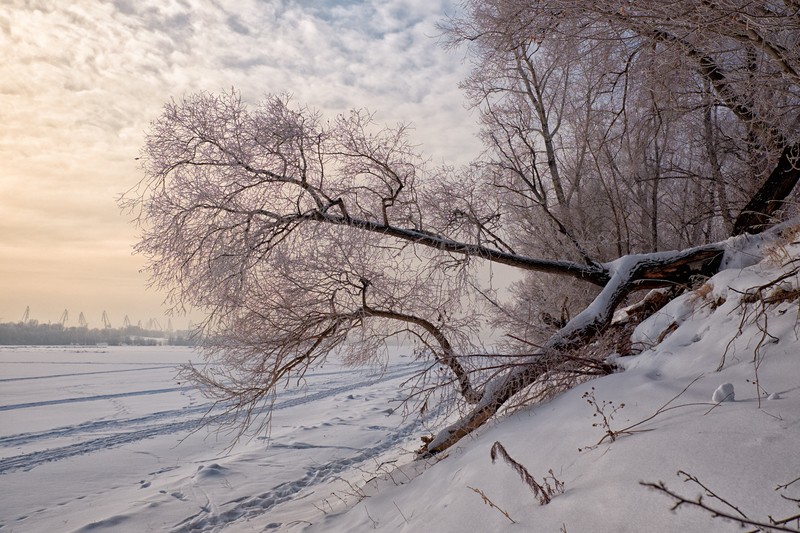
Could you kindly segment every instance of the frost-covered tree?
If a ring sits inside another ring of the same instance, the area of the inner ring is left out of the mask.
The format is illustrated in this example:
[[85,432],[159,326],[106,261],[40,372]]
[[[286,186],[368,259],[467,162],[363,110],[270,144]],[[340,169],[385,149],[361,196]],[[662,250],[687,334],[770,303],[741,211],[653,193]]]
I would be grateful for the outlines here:
[[[435,399],[467,406],[461,419],[426,445],[430,453],[443,450],[487,420],[519,393],[571,376],[608,371],[603,364],[572,353],[609,327],[614,309],[635,290],[689,285],[694,276],[713,273],[725,247],[717,242],[724,234],[762,231],[788,198],[798,178],[798,14],[789,3],[704,2],[538,1],[467,1],[465,18],[448,23],[453,42],[474,42],[476,62],[487,67],[465,82],[469,98],[482,109],[487,154],[467,169],[432,168],[415,148],[405,127],[381,128],[366,111],[355,111],[326,122],[315,110],[295,105],[286,96],[267,96],[259,106],[247,106],[236,93],[195,95],[168,104],[151,128],[143,153],[145,179],[122,200],[143,230],[137,250],[147,257],[154,284],[168,291],[172,306],[204,308],[207,355],[223,364],[189,372],[214,397],[249,420],[253,408],[269,404],[279,387],[294,381],[336,349],[354,364],[376,359],[389,337],[403,333],[418,340],[432,364],[408,392],[423,401],[431,392],[456,391],[458,400],[444,393]],[[572,318],[552,319],[556,331],[535,342],[519,330],[542,318],[526,288],[540,275],[577,280],[596,287],[596,298]],[[520,341],[514,361],[482,349],[475,339],[485,323],[484,303],[507,315],[508,335]],[[479,267],[490,261],[531,273],[510,302],[501,302],[480,282]],[[690,217],[700,217],[702,230],[686,229]]]
[[[606,260],[626,254],[678,249],[717,240],[765,222],[798,177],[791,155],[797,153],[797,9],[781,2],[674,2],[481,0],[464,2],[465,14],[442,24],[450,46],[467,46],[474,68],[463,84],[471,103],[480,110],[487,153],[480,163],[487,177],[517,210],[507,209],[518,225],[516,247],[528,254]],[[540,308],[555,283],[578,311],[586,302],[585,289],[547,276],[529,275],[515,289],[521,299],[531,299]],[[736,219],[737,211],[752,199],[753,203]],[[501,320],[507,320],[507,310],[501,310]],[[526,237],[535,230],[537,239]]]

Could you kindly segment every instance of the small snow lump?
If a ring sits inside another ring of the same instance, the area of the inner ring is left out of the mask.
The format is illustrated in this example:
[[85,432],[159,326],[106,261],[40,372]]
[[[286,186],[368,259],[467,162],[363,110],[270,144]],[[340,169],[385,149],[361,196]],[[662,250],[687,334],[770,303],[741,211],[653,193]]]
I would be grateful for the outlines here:
[[733,384],[729,383],[724,383],[717,388],[714,392],[712,397],[712,401],[717,403],[725,401],[734,401],[735,397]]

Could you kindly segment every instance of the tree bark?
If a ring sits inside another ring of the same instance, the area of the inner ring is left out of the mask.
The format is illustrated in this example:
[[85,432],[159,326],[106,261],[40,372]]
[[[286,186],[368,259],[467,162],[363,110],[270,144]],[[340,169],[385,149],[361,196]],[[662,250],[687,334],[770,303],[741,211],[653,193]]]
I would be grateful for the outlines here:
[[784,148],[776,165],[768,178],[739,214],[734,224],[732,235],[740,235],[744,233],[758,234],[768,228],[772,217],[783,205],[800,179],[800,144],[794,144]]
[[307,219],[330,224],[347,226],[400,239],[409,242],[426,246],[431,248],[467,256],[478,257],[493,262],[507,265],[526,270],[566,275],[587,281],[603,287],[609,280],[609,272],[598,263],[582,264],[568,261],[546,260],[506,252],[476,244],[471,244],[452,240],[445,237],[422,230],[408,229],[343,215],[338,215],[323,211],[316,210],[305,214],[294,216],[294,220]]
[[438,361],[450,369],[459,385],[459,390],[465,401],[469,404],[477,404],[482,397],[482,393],[474,388],[470,380],[469,373],[461,366],[449,341],[442,331],[432,323],[422,318],[406,314],[376,309],[370,307],[365,303],[361,312],[366,316],[390,319],[417,325],[427,331],[439,344],[442,350],[442,354],[434,354]]
[[607,327],[618,304],[632,291],[637,289],[688,283],[691,277],[698,274],[709,275],[716,271],[725,248],[721,242],[680,252],[665,252],[628,256],[608,265],[608,270],[614,274],[599,295],[586,309],[571,320],[545,343],[541,351],[507,373],[492,380],[485,387],[482,399],[470,412],[455,423],[443,430],[426,445],[425,453],[434,454],[445,450],[480,426],[490,418],[512,397],[534,383],[546,373],[567,369],[571,362],[571,358],[559,355],[569,350],[586,343]]

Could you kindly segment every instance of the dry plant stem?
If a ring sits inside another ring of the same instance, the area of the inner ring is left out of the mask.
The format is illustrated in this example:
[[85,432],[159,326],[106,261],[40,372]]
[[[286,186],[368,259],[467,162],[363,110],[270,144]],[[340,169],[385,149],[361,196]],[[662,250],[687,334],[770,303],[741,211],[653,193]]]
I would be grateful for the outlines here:
[[369,519],[372,523],[373,527],[373,529],[377,529],[377,528],[379,524],[375,519],[373,519],[369,513],[367,506],[365,505],[364,507],[367,515]]
[[776,521],[770,517],[769,523],[751,519],[744,514],[740,509],[718,495],[712,490],[699,481],[696,477],[680,470],[677,474],[686,482],[693,482],[702,488],[707,496],[720,502],[731,511],[718,509],[705,503],[701,495],[693,501],[669,489],[662,480],[657,483],[645,482],[640,482],[641,485],[665,494],[672,498],[675,502],[671,510],[676,510],[683,505],[699,508],[709,513],[715,518],[720,518],[738,523],[743,527],[748,526],[755,526],[757,531],[779,531],[793,533],[800,533],[800,529],[787,526],[786,523],[798,519],[798,515],[789,518]]
[[671,403],[678,399],[680,397],[695,383],[704,376],[701,374],[684,387],[681,391],[661,406],[650,416],[642,420],[623,429],[622,431],[627,432],[642,424],[646,423],[667,411],[678,408],[699,405],[708,405],[707,402],[692,403],[669,407]]
[[[706,405],[711,405],[712,409],[720,404],[718,403],[701,402],[695,402],[671,406],[670,405],[681,396],[695,383],[703,377],[703,373],[694,379],[677,394],[661,406],[651,415],[646,418],[619,430],[615,430],[610,427],[610,420],[612,417],[603,412],[604,406],[598,405],[593,393],[593,389],[584,395],[589,403],[594,406],[596,414],[600,414],[603,420],[602,424],[605,431],[604,436],[594,445],[587,448],[593,448],[603,443],[606,439],[610,439],[613,443],[620,435],[629,435],[640,432],[649,431],[651,429],[634,429],[652,420],[662,414],[672,410],[686,407]],[[614,413],[625,405],[621,404],[620,406],[614,409]],[[708,414],[709,410],[704,414]]]
[[788,487],[797,482],[800,481],[800,477],[797,478],[785,484],[779,485],[777,486],[775,490],[779,490],[788,488]]
[[484,503],[495,509],[508,519],[512,523],[516,523],[516,521],[512,519],[508,513],[493,502],[491,500],[484,492],[479,489],[469,486],[466,487],[480,495]]
[[[602,426],[605,433],[595,446],[599,445],[608,437],[613,443],[619,435],[632,433],[622,430],[612,430],[611,425],[611,421],[618,410],[624,408],[625,404],[623,403],[615,407],[613,402],[604,400],[600,405],[594,394],[596,388],[592,388],[581,396],[594,408],[593,417],[601,417],[601,422],[592,424],[593,427]],[[606,412],[607,407],[612,408],[611,412]]]
[[344,492],[350,496],[354,496],[360,501],[368,497],[369,496],[364,493],[363,489],[354,485],[348,480],[345,479],[340,476],[335,476],[333,479],[339,480],[347,484],[350,489],[350,493]]
[[[727,354],[734,341],[742,336],[746,323],[753,323],[760,332],[753,352],[754,382],[759,410],[761,406],[761,393],[763,389],[760,384],[759,369],[763,359],[763,347],[770,341],[777,341],[778,339],[769,333],[769,320],[766,306],[797,297],[797,291],[791,291],[787,294],[782,294],[771,297],[765,297],[764,291],[770,288],[775,287],[784,280],[797,275],[800,269],[793,269],[787,272],[765,284],[747,289],[742,294],[739,307],[743,311],[737,331],[728,343],[716,371],[723,369]],[[754,302],[754,308],[748,312],[747,305]]]
[[563,493],[563,483],[556,479],[552,469],[549,471],[551,478],[556,486],[551,488],[545,477],[544,486],[540,484],[533,478],[525,467],[513,459],[501,443],[497,440],[493,445],[490,451],[490,454],[493,464],[498,456],[499,456],[517,472],[522,480],[531,490],[541,505],[549,504],[554,494]]
[[397,504],[397,503],[393,501],[393,503],[396,508],[407,525],[409,522],[408,520],[400,508]]

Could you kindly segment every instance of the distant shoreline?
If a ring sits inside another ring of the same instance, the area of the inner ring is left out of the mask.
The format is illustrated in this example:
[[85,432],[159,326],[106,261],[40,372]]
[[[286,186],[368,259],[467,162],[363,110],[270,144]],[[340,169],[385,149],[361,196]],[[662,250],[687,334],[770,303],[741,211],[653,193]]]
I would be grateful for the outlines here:
[[125,345],[142,346],[193,346],[197,344],[197,336],[194,331],[184,330],[169,331],[149,330],[136,326],[128,326],[121,328],[66,327],[60,324],[41,324],[34,320],[28,322],[0,323],[0,346],[121,346]]

